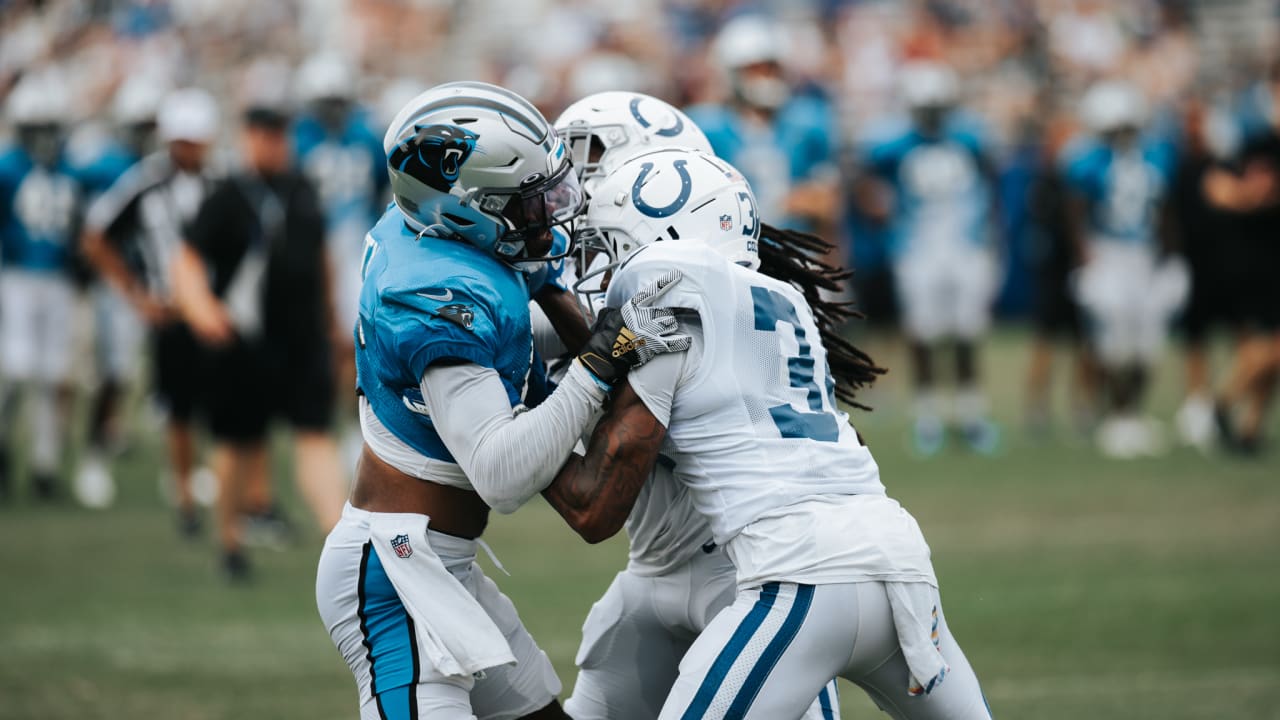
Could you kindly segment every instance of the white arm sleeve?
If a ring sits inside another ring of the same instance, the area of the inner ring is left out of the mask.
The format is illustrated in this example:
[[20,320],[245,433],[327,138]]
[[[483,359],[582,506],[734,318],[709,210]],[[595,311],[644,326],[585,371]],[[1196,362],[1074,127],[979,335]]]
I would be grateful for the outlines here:
[[499,513],[511,513],[548,486],[568,457],[585,429],[595,420],[607,395],[585,368],[575,361],[555,392],[535,409],[515,416],[504,387],[495,370],[472,364],[430,366],[421,379],[421,391],[437,432],[482,499]]

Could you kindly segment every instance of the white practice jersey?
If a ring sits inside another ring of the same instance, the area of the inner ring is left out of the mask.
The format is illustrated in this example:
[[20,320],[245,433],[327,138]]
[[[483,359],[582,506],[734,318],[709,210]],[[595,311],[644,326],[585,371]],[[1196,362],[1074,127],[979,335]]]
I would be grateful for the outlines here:
[[675,461],[664,455],[659,457],[651,477],[642,488],[625,525],[629,540],[629,571],[644,576],[663,575],[683,565],[695,554],[712,551],[714,543],[708,522],[697,510],[687,487],[674,477]]
[[738,566],[740,582],[764,578],[816,582],[839,581],[867,577],[932,580],[927,547],[911,515],[886,496],[875,461],[835,402],[833,381],[815,320],[802,294],[789,285],[730,262],[702,243],[680,240],[646,246],[614,272],[607,303],[615,307],[671,268],[683,270],[684,278],[662,298],[662,305],[692,310],[681,318],[695,340],[690,352],[659,356],[630,374],[630,384],[668,431],[662,453],[675,462],[674,475],[688,490],[695,507],[709,522],[715,543],[726,546]]

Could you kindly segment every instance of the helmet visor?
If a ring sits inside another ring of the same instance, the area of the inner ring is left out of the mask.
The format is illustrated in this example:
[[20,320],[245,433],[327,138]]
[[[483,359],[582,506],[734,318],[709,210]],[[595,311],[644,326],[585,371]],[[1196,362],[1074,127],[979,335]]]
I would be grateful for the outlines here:
[[[493,210],[505,220],[508,228],[500,243],[510,248],[521,247],[515,253],[524,259],[541,258],[551,246],[551,228],[564,226],[580,214],[584,206],[584,197],[577,177],[570,162],[566,159],[555,173],[548,177],[539,173],[526,178],[517,191],[486,191],[481,207]],[[539,249],[539,243],[547,246]]]

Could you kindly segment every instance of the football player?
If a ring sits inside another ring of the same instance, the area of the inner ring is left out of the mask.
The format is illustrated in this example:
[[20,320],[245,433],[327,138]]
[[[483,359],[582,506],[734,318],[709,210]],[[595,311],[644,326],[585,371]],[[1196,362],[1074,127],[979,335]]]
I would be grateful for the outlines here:
[[320,616],[357,680],[361,718],[564,718],[555,698],[561,688],[550,662],[523,627],[511,603],[473,561],[491,508],[510,513],[546,487],[587,426],[628,371],[656,354],[687,349],[689,338],[675,336],[673,310],[655,311],[649,306],[680,279],[674,272],[598,318],[577,358],[553,393],[547,395],[530,328],[528,284],[518,264],[544,259],[552,243],[551,230],[579,214],[582,195],[563,143],[528,100],[484,82],[458,82],[433,87],[406,105],[391,124],[383,142],[394,202],[366,238],[360,311],[354,334],[364,447],[351,500],[325,544],[316,578]]
[[[544,494],[570,524],[592,540],[618,531],[661,456],[736,567],[737,598],[707,625],[679,664],[679,675],[659,718],[799,718],[833,675],[859,683],[893,718],[990,718],[977,681],[945,621],[927,546],[914,519],[884,492],[875,461],[837,404],[881,372],[867,356],[839,338],[834,321],[847,316],[848,307],[819,299],[812,268],[785,232],[760,249],[760,224],[753,197],[737,170],[710,155],[687,149],[663,149],[635,155],[602,181],[589,206],[582,241],[595,243],[615,257],[607,290],[607,308],[677,267],[684,277],[661,301],[678,312],[694,343],[688,353],[661,356],[632,373],[593,432],[585,455],[570,459]],[[798,281],[808,291],[759,271],[765,256],[773,273]]]
[[[354,353],[350,333],[357,317],[360,289],[359,269],[364,235],[377,219],[383,208],[387,179],[381,145],[370,125],[366,111],[356,104],[356,79],[354,70],[346,60],[330,53],[320,53],[309,58],[300,68],[297,81],[297,93],[306,111],[294,124],[294,142],[300,167],[317,188],[326,213],[329,252],[334,266],[330,271],[333,275],[336,339],[339,397],[346,398],[355,376]],[[359,448],[359,435],[353,433],[354,447]],[[344,449],[353,445],[344,438]]]
[[1065,164],[1074,216],[1083,218],[1076,238],[1083,264],[1076,278],[1074,292],[1087,318],[1091,344],[1100,364],[1107,410],[1096,437],[1100,451],[1111,457],[1128,458],[1160,452],[1162,442],[1157,426],[1139,415],[1152,366],[1159,357],[1172,319],[1189,291],[1189,277],[1184,263],[1171,255],[1170,234],[1164,226],[1168,206],[1165,201],[1174,169],[1174,153],[1171,144],[1142,136],[1146,112],[1145,99],[1135,87],[1119,81],[1105,81],[1090,88],[1080,103],[1082,118],[1093,135],[1070,150]]
[[7,451],[17,410],[17,390],[26,388],[33,394],[32,476],[35,493],[41,500],[54,497],[71,403],[72,335],[76,287],[72,276],[76,242],[83,211],[84,188],[65,158],[63,146],[71,102],[67,85],[54,70],[25,75],[5,99],[6,115],[16,135],[16,145],[0,152],[0,374],[0,495],[7,494],[10,456]]
[[[91,288],[94,317],[94,342],[98,375],[90,412],[88,445],[73,480],[72,489],[78,501],[90,507],[105,507],[113,501],[115,484],[109,469],[108,456],[120,446],[123,420],[120,403],[128,395],[126,386],[136,375],[138,347],[143,332],[140,319],[127,300],[111,283],[99,278]],[[81,149],[76,171],[84,186],[89,206],[145,155],[150,153],[155,142],[158,108],[164,96],[163,83],[156,77],[135,74],[122,83],[114,95],[111,108],[116,133],[102,136]],[[83,237],[81,251],[88,249]]]
[[912,357],[913,382],[916,392],[913,444],[918,455],[934,456],[945,444],[944,412],[936,388],[935,355],[946,342],[953,344],[957,387],[953,412],[963,437],[972,450],[988,455],[997,449],[998,431],[989,419],[978,366],[978,344],[990,324],[990,307],[997,286],[996,267],[991,240],[994,169],[977,134],[960,121],[956,112],[959,84],[953,70],[935,63],[915,63],[902,69],[901,90],[912,117],[908,128],[871,149],[868,163],[873,173],[890,189],[889,218],[893,230],[895,280]]
[[755,189],[762,216],[786,227],[813,229],[833,222],[837,213],[837,174],[833,139],[839,136],[829,104],[814,95],[794,93],[783,64],[787,55],[787,40],[776,19],[748,13],[726,23],[712,43],[712,58],[728,78],[731,96],[726,105],[706,104],[690,107],[688,113],[704,132],[718,156],[738,167]]
[[[576,720],[648,720],[657,716],[676,677],[680,659],[713,617],[732,602],[736,589],[734,568],[723,548],[715,544],[706,520],[695,510],[686,488],[675,480],[669,459],[659,458],[625,522],[629,543],[629,561],[585,619],[582,642],[574,660],[580,671],[564,710]],[[634,154],[663,147],[686,147],[712,154],[706,137],[687,115],[662,100],[633,92],[602,92],[583,98],[566,108],[554,125],[569,148],[586,194],[589,198],[606,176]],[[805,718],[821,720],[840,716],[834,681],[822,690]],[[603,261],[578,284],[596,311],[603,305],[598,282],[608,264]],[[586,247],[577,266],[591,269],[593,260],[608,261],[611,249],[588,256],[596,247]]]

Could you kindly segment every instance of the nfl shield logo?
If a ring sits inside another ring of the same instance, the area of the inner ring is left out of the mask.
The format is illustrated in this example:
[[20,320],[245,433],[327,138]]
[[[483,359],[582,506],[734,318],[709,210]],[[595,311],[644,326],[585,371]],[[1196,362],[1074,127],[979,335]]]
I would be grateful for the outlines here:
[[391,540],[391,544],[396,554],[400,558],[409,558],[412,554],[412,549],[407,535],[402,534],[396,536]]
[[726,214],[725,215],[721,215],[719,219],[720,223],[720,229],[723,231],[727,231],[731,228],[732,224],[732,219],[730,215]]

